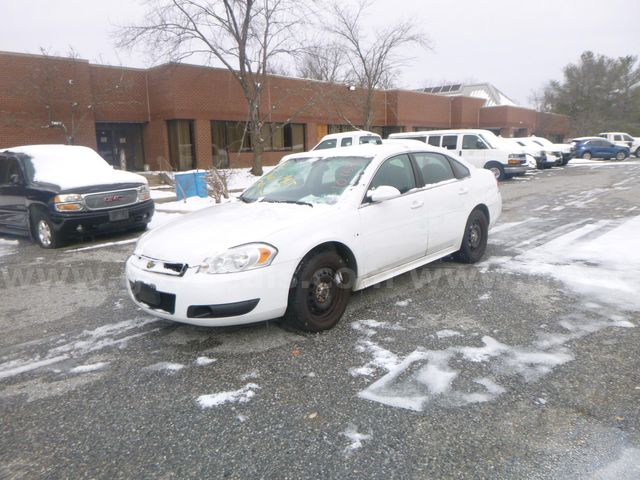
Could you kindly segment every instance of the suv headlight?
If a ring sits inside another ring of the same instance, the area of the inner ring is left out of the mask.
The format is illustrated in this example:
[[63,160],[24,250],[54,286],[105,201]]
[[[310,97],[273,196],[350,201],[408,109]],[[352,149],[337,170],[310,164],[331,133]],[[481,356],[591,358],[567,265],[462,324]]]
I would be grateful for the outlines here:
[[53,202],[55,210],[61,212],[80,211],[84,210],[85,205],[82,195],[76,194],[62,194],[54,197]]
[[226,251],[211,257],[206,258],[201,264],[198,269],[198,273],[219,274],[240,272],[265,267],[271,264],[278,252],[276,248],[268,244],[262,243],[252,243],[231,248]]
[[137,188],[138,198],[138,202],[148,201],[151,197],[149,188],[146,184],[142,186]]

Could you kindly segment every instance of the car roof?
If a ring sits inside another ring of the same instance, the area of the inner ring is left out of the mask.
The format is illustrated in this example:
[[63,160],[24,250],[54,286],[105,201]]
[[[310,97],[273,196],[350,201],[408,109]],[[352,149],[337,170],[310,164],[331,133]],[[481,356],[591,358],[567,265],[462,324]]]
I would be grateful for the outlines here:
[[41,144],[37,145],[29,145],[12,147],[0,150],[0,153],[19,153],[31,156],[41,155],[46,153],[50,154],[54,153],[59,154],[73,150],[79,151],[80,150],[89,150],[93,151],[91,148],[77,145],[53,144]]
[[486,134],[495,135],[491,131],[484,129],[445,129],[441,130],[428,130],[409,132],[394,133],[389,135],[389,138],[398,138],[407,135],[416,136],[438,134],[438,135],[445,134]]

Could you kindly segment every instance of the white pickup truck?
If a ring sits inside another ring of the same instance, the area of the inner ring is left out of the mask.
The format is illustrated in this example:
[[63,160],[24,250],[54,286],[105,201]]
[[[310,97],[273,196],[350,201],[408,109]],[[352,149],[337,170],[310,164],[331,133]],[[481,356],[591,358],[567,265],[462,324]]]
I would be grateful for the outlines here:
[[604,132],[599,134],[596,136],[601,137],[606,139],[612,143],[623,146],[627,146],[630,150],[636,157],[640,157],[640,138],[633,137],[627,133],[621,132]]

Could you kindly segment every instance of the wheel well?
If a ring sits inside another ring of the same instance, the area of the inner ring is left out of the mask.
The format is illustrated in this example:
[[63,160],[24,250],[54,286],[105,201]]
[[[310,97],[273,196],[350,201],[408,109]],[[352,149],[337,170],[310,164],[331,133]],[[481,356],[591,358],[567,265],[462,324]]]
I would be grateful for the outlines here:
[[340,242],[325,242],[315,247],[304,256],[305,259],[322,251],[335,251],[339,255],[340,255],[350,269],[354,272],[357,278],[357,262],[353,253],[349,247]]
[[483,204],[479,204],[473,209],[472,213],[476,210],[480,210],[486,217],[489,222],[490,222],[490,215],[489,210],[487,206]]
[[29,230],[30,236],[32,240],[35,238],[35,233],[33,229],[34,228],[32,220],[33,212],[38,211],[46,213],[47,211],[46,207],[42,205],[38,204],[31,204],[29,207],[29,218],[28,216]]
[[493,160],[486,162],[483,167],[483,168],[487,169],[495,165],[504,168],[503,164],[500,162],[498,161]]

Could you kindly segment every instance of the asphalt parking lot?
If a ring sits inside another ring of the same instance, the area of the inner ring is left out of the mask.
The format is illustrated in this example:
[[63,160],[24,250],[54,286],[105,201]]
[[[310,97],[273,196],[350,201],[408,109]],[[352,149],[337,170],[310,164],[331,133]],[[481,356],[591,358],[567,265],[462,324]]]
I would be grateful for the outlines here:
[[[640,213],[640,161],[595,162],[539,172],[502,183],[503,216],[490,235],[486,260],[473,266],[443,260],[354,295],[344,317],[335,329],[319,335],[284,331],[277,322],[241,328],[203,329],[156,320],[136,309],[124,291],[123,263],[133,249],[132,236],[103,239],[48,252],[28,243],[0,236],[0,478],[415,478],[640,479],[640,271],[630,241],[635,241]],[[106,241],[125,242],[103,247]]]

